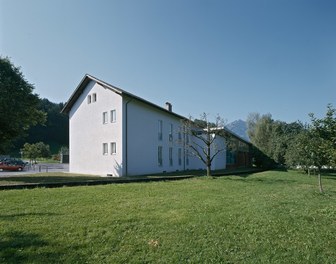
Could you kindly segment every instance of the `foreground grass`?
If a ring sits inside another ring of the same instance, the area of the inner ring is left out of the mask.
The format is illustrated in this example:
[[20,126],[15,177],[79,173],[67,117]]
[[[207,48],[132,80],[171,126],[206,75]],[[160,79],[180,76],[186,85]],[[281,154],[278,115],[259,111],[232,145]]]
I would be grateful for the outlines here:
[[324,179],[326,194],[322,195],[318,193],[316,178],[292,172],[279,172],[273,171],[253,174],[246,177],[223,177],[215,179],[198,178],[174,182],[137,183],[89,187],[71,187],[56,189],[44,189],[1,191],[0,198],[2,202],[0,212],[0,263],[7,263],[336,263],[336,182],[333,176]]

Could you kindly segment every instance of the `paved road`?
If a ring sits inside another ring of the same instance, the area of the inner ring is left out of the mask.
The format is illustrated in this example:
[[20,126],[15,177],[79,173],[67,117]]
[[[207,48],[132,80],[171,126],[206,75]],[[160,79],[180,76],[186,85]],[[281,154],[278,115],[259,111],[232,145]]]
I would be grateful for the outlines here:
[[37,173],[54,172],[69,172],[69,164],[48,163],[47,163],[41,163],[31,166],[26,166],[24,170],[22,171],[0,171],[0,177],[5,176],[13,176],[20,175]]

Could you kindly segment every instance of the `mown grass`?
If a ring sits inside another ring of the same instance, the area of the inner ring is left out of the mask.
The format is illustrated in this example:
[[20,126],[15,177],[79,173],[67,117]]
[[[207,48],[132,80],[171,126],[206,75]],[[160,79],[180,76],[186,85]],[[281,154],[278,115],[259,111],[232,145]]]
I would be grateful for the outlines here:
[[68,187],[56,189],[13,190],[0,192],[1,207],[0,214],[0,262],[7,263],[336,263],[336,187],[335,174],[324,178],[325,194],[319,194],[315,177],[291,172],[270,171],[237,177],[226,176],[214,179],[201,178],[170,182],[137,183],[88,187]]

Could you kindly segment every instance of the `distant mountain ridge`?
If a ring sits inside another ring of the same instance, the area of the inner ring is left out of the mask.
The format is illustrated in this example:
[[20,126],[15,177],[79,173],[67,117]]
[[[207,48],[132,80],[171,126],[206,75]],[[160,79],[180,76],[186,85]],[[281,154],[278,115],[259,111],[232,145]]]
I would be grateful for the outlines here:
[[247,127],[247,123],[244,121],[240,119],[232,122],[227,125],[226,124],[226,129],[227,128],[242,138],[250,142],[250,140],[247,133],[248,128]]

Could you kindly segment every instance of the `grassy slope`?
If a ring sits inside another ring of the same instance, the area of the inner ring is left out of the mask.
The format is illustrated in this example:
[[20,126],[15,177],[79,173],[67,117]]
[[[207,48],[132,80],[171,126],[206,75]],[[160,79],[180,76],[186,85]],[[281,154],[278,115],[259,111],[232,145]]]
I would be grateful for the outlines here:
[[323,180],[328,194],[320,195],[317,191],[316,178],[291,172],[264,172],[245,177],[223,177],[216,179],[199,178],[174,182],[141,183],[88,187],[69,187],[57,189],[41,189],[0,192],[1,207],[0,220],[0,262],[9,263],[53,263],[57,262],[78,263],[267,263],[336,263],[336,182],[333,178]]

